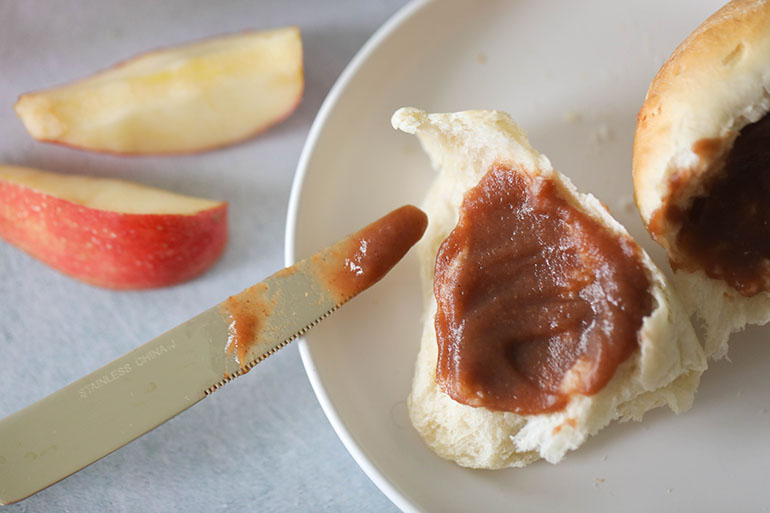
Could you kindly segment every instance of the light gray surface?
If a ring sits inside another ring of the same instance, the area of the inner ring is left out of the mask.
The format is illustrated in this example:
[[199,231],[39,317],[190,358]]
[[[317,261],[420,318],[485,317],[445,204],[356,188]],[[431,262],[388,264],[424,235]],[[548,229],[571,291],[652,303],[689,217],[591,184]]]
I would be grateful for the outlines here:
[[[402,0],[316,2],[312,1],[142,2],[24,1],[0,0],[0,71],[0,163],[26,165],[55,171],[124,178],[182,193],[230,201],[231,240],[224,256],[205,276],[179,286],[143,292],[117,292],[94,288],[63,276],[7,244],[0,241],[0,386],[0,415],[5,417],[281,268],[286,205],[296,162],[308,129],[329,88],[352,56],[381,23],[406,2]],[[173,420],[64,481],[4,511],[12,512],[113,511],[395,511],[395,507],[371,484],[339,442],[323,414],[305,377],[296,346],[292,345]],[[306,91],[300,107],[289,120],[245,144],[199,155],[156,158],[131,158],[96,155],[32,141],[11,109],[19,93],[75,79],[145,50],[246,28],[268,28],[292,24],[302,29],[305,52]]]

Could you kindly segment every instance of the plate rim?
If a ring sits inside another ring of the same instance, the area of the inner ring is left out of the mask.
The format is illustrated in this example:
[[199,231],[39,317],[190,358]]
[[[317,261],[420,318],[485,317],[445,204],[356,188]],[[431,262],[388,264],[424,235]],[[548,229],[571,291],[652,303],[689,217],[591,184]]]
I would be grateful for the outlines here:
[[[284,245],[284,263],[287,267],[296,263],[296,233],[297,213],[310,160],[315,150],[319,138],[331,113],[350,83],[362,66],[379,47],[386,42],[395,30],[434,0],[411,0],[392,15],[373,33],[345,67],[331,88],[314,119],[302,149],[292,182],[287,209]],[[308,347],[306,338],[302,337],[298,342],[300,356],[307,376],[323,411],[339,439],[358,465],[381,492],[398,508],[406,513],[419,513],[421,510],[384,476],[380,470],[366,455],[347,428],[335,408],[317,372]]]

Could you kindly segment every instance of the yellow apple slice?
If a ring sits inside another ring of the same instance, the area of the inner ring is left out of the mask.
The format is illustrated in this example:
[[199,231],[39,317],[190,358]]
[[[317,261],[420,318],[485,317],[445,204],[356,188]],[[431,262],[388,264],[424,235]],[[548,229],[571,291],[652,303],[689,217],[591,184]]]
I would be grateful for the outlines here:
[[213,264],[223,252],[227,239],[227,203],[185,196],[129,182],[111,179],[63,175],[22,167],[0,165],[0,236],[59,271],[91,284],[118,289],[137,289],[163,286],[181,282],[201,274]]
[[55,88],[21,95],[14,107],[29,133],[38,140],[103,152],[126,154],[165,154],[197,152],[241,141],[288,117],[300,102],[304,86],[301,37],[297,27],[265,31],[250,31],[156,51],[135,57],[87,78]]

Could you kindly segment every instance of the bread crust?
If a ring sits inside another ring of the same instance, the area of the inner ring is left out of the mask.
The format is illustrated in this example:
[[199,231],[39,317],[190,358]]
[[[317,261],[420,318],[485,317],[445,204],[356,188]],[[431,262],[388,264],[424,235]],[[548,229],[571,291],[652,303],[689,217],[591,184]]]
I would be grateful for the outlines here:
[[[645,225],[656,240],[667,250],[670,260],[675,264],[684,260],[675,242],[679,227],[661,213],[673,204],[684,212],[702,191],[710,176],[720,168],[720,164],[743,127],[762,118],[770,109],[770,0],[734,0],[709,17],[677,47],[652,81],[638,116],[633,152],[633,177],[635,201]],[[764,316],[758,314],[764,304],[770,307],[770,295],[762,293],[750,298],[744,297],[720,281],[709,278],[704,274],[677,270],[676,275],[687,274],[674,282],[689,283],[680,292],[689,310],[703,319],[706,325],[706,353],[713,357],[724,356],[729,333],[743,327],[742,323],[730,322],[730,328],[714,325],[714,320],[705,315],[715,309],[702,301],[721,302],[739,317],[744,309],[752,310],[752,323],[763,323],[770,319],[770,308]],[[707,299],[692,286],[694,275],[706,287],[723,293]]]
[[742,127],[759,119],[770,110],[770,29],[770,0],[734,0],[712,15],[678,46],[652,81],[638,116],[633,152],[633,175],[636,201],[645,224],[668,197],[672,175],[678,172],[692,172],[690,180],[697,181],[708,171],[712,160],[718,156],[719,150],[701,156],[692,148],[702,139],[724,140],[726,150]]
[[507,114],[495,111],[471,111],[448,114],[430,114],[407,107],[396,112],[392,119],[394,127],[417,135],[439,173],[425,199],[423,207],[430,219],[428,228],[418,246],[422,277],[425,311],[424,328],[408,405],[411,420],[426,442],[441,456],[468,467],[479,468],[521,467],[541,457],[554,464],[614,419],[640,419],[647,410],[665,404],[678,413],[690,407],[701,373],[705,368],[705,359],[685,311],[661,272],[644,252],[640,250],[644,267],[650,281],[655,306],[638,331],[639,347],[617,370],[614,376],[602,390],[591,396],[574,395],[563,412],[523,415],[460,404],[443,392],[436,382],[437,345],[434,324],[436,301],[433,295],[433,268],[439,246],[456,225],[464,193],[476,185],[491,166],[502,164],[534,177],[544,177],[554,181],[565,199],[614,234],[628,236],[627,232],[594,196],[579,193],[568,179],[553,169],[548,159],[530,146],[525,134]]

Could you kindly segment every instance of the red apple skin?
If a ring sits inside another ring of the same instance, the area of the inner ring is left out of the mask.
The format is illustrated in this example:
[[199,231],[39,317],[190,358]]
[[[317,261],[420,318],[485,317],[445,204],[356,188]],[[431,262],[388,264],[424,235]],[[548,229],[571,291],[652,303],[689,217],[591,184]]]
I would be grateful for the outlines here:
[[13,183],[0,181],[0,237],[63,273],[93,285],[116,289],[142,289],[172,285],[188,280],[205,272],[223,253],[228,237],[228,204],[224,203],[191,215],[167,214],[130,214],[90,208]]

